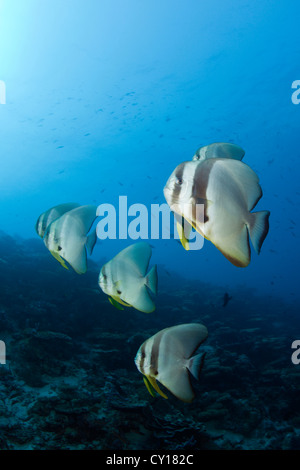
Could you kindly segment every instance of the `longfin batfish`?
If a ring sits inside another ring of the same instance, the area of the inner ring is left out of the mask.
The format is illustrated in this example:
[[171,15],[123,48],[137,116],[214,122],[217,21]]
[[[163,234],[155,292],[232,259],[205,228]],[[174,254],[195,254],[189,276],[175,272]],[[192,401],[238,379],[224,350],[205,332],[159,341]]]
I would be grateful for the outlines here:
[[190,374],[199,379],[200,373],[203,365],[205,354],[194,354],[198,348],[206,339],[208,334],[207,329],[204,325],[196,323],[189,323],[175,326],[161,330],[143,343],[140,347],[135,358],[135,363],[139,371],[145,376],[152,386],[162,397],[167,398],[167,395],[158,387],[157,380],[174,395],[181,400],[187,402],[191,402],[195,396],[190,379]]
[[[215,158],[202,161],[190,161],[182,163],[175,169],[168,180],[164,189],[164,194],[167,202],[173,212],[184,218],[205,238],[212,242],[233,265],[240,267],[245,267],[249,264],[251,255],[249,237],[255,250],[258,254],[269,230],[269,211],[251,212],[261,197],[262,191],[257,174],[249,166],[238,160],[226,158]],[[203,211],[196,211],[199,206],[203,206]]]
[[47,227],[55,220],[67,212],[75,208],[81,206],[77,203],[64,203],[53,207],[49,209],[45,212],[40,215],[36,223],[35,228],[38,235],[42,238],[44,237]]
[[203,161],[207,159],[218,158],[226,158],[238,160],[242,160],[246,152],[240,147],[234,144],[230,143],[213,143],[206,146],[199,148],[195,153],[193,157],[193,161]]
[[103,292],[122,305],[133,307],[138,310],[149,313],[155,310],[155,305],[149,293],[149,289],[153,294],[157,294],[157,270],[156,265],[152,267],[148,273],[147,272],[150,259],[152,252],[151,247],[146,242],[140,242],[126,248],[119,253],[110,261],[102,267],[99,276],[99,285]]
[[85,273],[87,269],[87,253],[92,254],[93,249],[97,240],[96,229],[90,230],[96,218],[97,207],[92,205],[86,205],[77,207],[67,212],[51,223],[47,228],[43,239],[46,246],[54,257],[65,267],[61,261],[61,258],[66,262],[79,274]]

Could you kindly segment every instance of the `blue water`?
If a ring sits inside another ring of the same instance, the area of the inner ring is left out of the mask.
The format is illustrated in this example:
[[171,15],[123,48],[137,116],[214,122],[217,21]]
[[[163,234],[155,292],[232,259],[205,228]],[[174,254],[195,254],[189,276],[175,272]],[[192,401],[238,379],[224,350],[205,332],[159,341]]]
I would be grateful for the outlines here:
[[[245,377],[241,383],[230,377],[238,397],[253,399],[247,384],[262,380],[266,389],[249,385],[257,400],[276,422],[293,418],[298,431],[297,437],[272,443],[271,432],[266,448],[299,447],[300,428],[293,416],[297,367],[291,364],[291,342],[300,338],[296,313],[299,309],[299,237],[300,105],[292,103],[292,83],[300,78],[300,1],[242,0],[126,0],[0,0],[0,81],[5,84],[6,104],[0,104],[0,230],[13,238],[1,240],[1,283],[5,289],[1,321],[8,325],[8,338],[13,329],[26,351],[26,328],[56,331],[83,341],[93,328],[107,328],[110,333],[118,332],[125,344],[128,336],[137,339],[132,348],[127,341],[120,375],[117,361],[106,362],[107,371],[92,385],[102,400],[106,393],[100,380],[104,374],[116,386],[109,372],[121,378],[126,387],[126,363],[132,382],[137,381],[133,358],[143,332],[149,336],[161,328],[182,321],[207,321],[214,354],[227,369],[240,365]],[[270,210],[270,229],[259,256],[252,250],[252,260],[247,268],[236,268],[206,239],[202,250],[186,252],[176,240],[150,240],[153,250],[151,265],[159,263],[159,296],[153,317],[139,317],[139,312],[112,313],[106,298],[97,292],[97,269],[129,244],[132,240],[99,240],[92,256],[93,270],[83,279],[65,271],[52,258],[35,232],[37,217],[52,206],[66,202],[85,204],[113,204],[118,209],[118,196],[128,196],[128,204],[141,203],[147,206],[164,202],[163,187],[178,163],[191,159],[197,148],[214,142],[233,142],[246,150],[244,160],[259,176],[263,195],[255,210]],[[269,397],[273,389],[264,376],[265,370],[273,371],[278,359],[291,375],[283,375],[287,404],[284,412],[276,411],[280,390]],[[210,387],[227,387],[223,372],[214,380],[217,369],[211,364],[200,403],[214,402]],[[43,384],[31,372],[31,357],[28,349],[28,362],[16,368],[29,387]],[[251,362],[262,369],[257,375],[241,365],[248,349]],[[233,301],[223,310],[223,292],[233,293]],[[250,419],[246,409],[240,421],[247,424]],[[35,442],[36,448],[47,448],[46,444]],[[275,341],[282,338],[280,354]],[[65,375],[54,368],[53,377]],[[197,417],[199,401],[192,408]],[[112,448],[123,443],[111,440]],[[237,346],[237,338],[248,347]],[[263,326],[258,336],[257,321]],[[184,304],[185,317],[179,313]],[[18,249],[11,240],[21,244]],[[266,417],[265,428],[271,423]]]
[[[6,83],[6,105],[0,105],[1,199],[1,229],[10,234],[25,237],[35,237],[34,224],[39,214],[51,206],[67,201],[85,203],[117,203],[119,195],[127,195],[129,203],[164,203],[163,188],[172,170],[181,162],[190,159],[199,146],[218,141],[232,141],[246,150],[245,160],[259,175],[264,194],[257,208],[271,210],[270,230],[259,257],[254,253],[250,266],[245,269],[236,269],[207,241],[202,251],[186,253],[176,242],[153,241],[153,258],[178,271],[185,277],[209,281],[228,287],[240,284],[293,301],[298,296],[299,234],[297,229],[299,222],[299,131],[300,107],[292,103],[292,81],[299,79],[300,47],[298,25],[300,6],[298,2],[247,1],[191,0],[187,3],[176,0],[143,2],[131,0],[72,1],[2,0],[0,4],[0,79]],[[93,256],[105,254],[109,257],[125,246],[126,242],[108,241],[105,247],[99,245]]]

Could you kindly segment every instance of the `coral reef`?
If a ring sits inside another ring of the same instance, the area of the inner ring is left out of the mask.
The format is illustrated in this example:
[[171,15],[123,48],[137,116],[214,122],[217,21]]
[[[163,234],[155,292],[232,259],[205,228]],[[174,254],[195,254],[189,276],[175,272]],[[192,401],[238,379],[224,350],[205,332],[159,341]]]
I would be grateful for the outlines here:
[[[297,313],[297,305],[283,303],[281,299],[257,297],[254,292],[241,288],[231,292],[232,298],[225,311],[223,307],[224,290],[219,287],[185,280],[168,274],[159,266],[159,291],[156,311],[149,316],[128,308],[121,312],[114,308],[97,286],[99,266],[91,262],[89,271],[82,277],[65,270],[51,257],[38,240],[17,241],[3,234],[0,241],[0,339],[6,343],[7,363],[0,365],[0,449],[122,449],[127,450],[156,449],[167,450],[190,449],[300,449],[300,407],[298,397],[300,367],[291,362],[291,345],[300,323]],[[190,404],[182,403],[168,392],[168,401],[158,396],[154,398],[149,395],[134,364],[134,357],[142,342],[162,328],[185,322],[202,322],[208,327],[209,337],[201,348],[207,353],[200,381],[192,379],[197,398]]]

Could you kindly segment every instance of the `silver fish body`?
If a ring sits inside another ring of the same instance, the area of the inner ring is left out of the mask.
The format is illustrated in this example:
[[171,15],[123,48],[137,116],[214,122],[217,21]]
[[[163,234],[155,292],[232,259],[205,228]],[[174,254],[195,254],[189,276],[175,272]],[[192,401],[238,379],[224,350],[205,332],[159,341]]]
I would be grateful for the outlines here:
[[140,347],[135,358],[135,363],[138,369],[147,379],[151,385],[163,398],[168,398],[159,388],[156,382],[157,380],[163,385],[174,395],[181,400],[186,402],[190,402],[194,399],[195,394],[190,381],[190,373],[198,380],[203,364],[204,358],[204,354],[194,354],[197,349],[206,339],[208,335],[207,329],[204,325],[196,323],[183,324],[163,329],[144,342]]
[[90,230],[96,218],[97,207],[92,205],[86,205],[77,207],[67,212],[52,222],[47,228],[43,240],[46,246],[51,253],[60,263],[64,267],[68,270],[65,260],[79,274],[85,273],[87,269],[87,252],[91,255],[96,242],[96,230]]
[[103,292],[109,296],[111,302],[118,308],[118,304],[125,306],[130,306],[145,313],[149,313],[155,310],[155,305],[149,294],[148,289],[155,294],[157,293],[157,274],[156,265],[147,273],[149,263],[152,252],[150,245],[144,242],[140,242],[126,248],[119,253],[110,261],[102,267],[99,276],[99,285]]
[[47,227],[55,220],[67,212],[75,208],[81,206],[77,203],[65,203],[53,207],[41,214],[37,220],[35,228],[38,235],[42,238],[44,237]]
[[[233,265],[240,267],[248,266],[251,257],[249,239],[249,234],[255,250],[259,253],[263,242],[268,232],[269,226],[268,220],[270,215],[269,211],[251,212],[261,197],[262,192],[257,175],[249,166],[238,160],[226,158],[214,158],[201,161],[195,160],[182,163],[175,169],[168,180],[164,189],[165,198],[172,211],[181,216],[204,237],[212,242]],[[197,206],[202,207],[203,211],[197,211]],[[198,214],[202,215],[201,219]]]

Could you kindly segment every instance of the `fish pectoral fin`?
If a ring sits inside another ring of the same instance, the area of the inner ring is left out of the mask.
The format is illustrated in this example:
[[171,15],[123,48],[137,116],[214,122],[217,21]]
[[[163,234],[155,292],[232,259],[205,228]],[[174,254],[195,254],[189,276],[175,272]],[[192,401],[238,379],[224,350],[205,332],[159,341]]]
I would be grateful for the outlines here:
[[126,306],[127,307],[131,307],[131,305],[127,303],[120,298],[118,298],[114,297],[115,300],[122,305]]
[[143,380],[148,391],[152,397],[155,397],[154,389],[153,388],[146,376],[143,376]]
[[109,302],[116,308],[119,310],[124,310],[124,308],[120,305],[118,301],[117,301],[113,298],[112,297],[108,297]]
[[168,399],[168,397],[162,392],[158,386],[155,378],[148,375],[149,376],[146,376],[147,379],[150,383],[154,390],[161,396],[166,399]]
[[50,251],[50,252],[52,255],[62,266],[63,267],[68,270],[69,269],[67,265],[65,263],[64,259],[57,253],[53,251]]
[[131,307],[131,305],[121,299],[120,297],[112,295],[111,298],[118,303],[127,307]]

